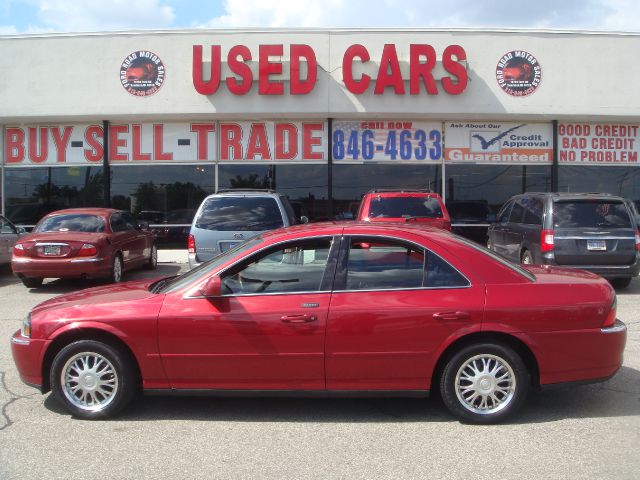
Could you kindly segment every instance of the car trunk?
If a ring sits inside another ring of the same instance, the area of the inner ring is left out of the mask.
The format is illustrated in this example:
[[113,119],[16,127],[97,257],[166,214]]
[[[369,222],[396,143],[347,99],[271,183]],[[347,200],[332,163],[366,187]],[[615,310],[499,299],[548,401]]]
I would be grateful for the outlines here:
[[560,265],[628,265],[633,263],[636,257],[635,232],[627,209],[624,203],[611,200],[604,200],[579,200],[555,201],[554,206],[554,249],[556,262]]
[[63,234],[56,232],[48,233],[44,232],[40,233],[30,234],[19,242],[23,245],[25,256],[32,258],[47,258],[51,259],[76,257],[83,245],[87,244],[97,246],[102,234],[79,232],[70,232]]

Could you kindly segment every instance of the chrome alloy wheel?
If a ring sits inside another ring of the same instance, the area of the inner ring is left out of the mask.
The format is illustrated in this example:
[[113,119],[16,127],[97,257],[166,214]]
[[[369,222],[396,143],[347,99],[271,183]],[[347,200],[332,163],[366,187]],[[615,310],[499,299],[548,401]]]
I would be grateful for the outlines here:
[[158,254],[157,250],[157,246],[154,244],[152,247],[151,252],[151,256],[150,260],[152,268],[155,268],[157,265],[157,258]]
[[506,408],[513,400],[516,388],[516,377],[512,368],[505,360],[498,356],[489,354],[475,355],[466,361],[457,371],[455,379],[455,392],[462,406],[474,413],[482,415],[493,414]]
[[92,411],[99,411],[104,409],[115,399],[118,389],[118,377],[112,363],[103,356],[95,352],[81,352],[71,357],[62,368],[61,379],[62,388],[65,396],[73,405],[83,410]]
[[112,279],[114,283],[119,283],[122,279],[122,262],[119,256],[116,256],[114,260],[113,267]]

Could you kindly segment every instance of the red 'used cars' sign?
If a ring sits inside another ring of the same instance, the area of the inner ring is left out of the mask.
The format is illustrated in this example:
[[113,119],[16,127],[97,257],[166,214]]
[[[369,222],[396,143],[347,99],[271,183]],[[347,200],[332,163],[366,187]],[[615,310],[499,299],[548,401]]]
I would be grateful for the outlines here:
[[[273,58],[285,56],[285,46],[281,44],[259,45],[257,54],[258,72],[256,79],[250,65],[256,53],[244,45],[235,45],[226,52],[226,64],[232,75],[223,78],[223,60],[221,45],[211,45],[209,70],[206,74],[203,45],[194,45],[192,73],[194,86],[197,92],[203,95],[215,95],[223,82],[229,92],[235,95],[243,95],[249,92],[257,79],[258,95],[285,95],[285,85],[281,79],[273,78],[288,74],[290,95],[305,95],[313,90],[317,81],[318,62],[313,47],[303,44],[288,45],[288,72],[284,72],[285,62]],[[426,44],[411,44],[409,48],[409,79],[402,75],[396,44],[385,44],[380,58],[372,58],[367,48],[359,43],[346,48],[342,62],[342,78],[345,88],[353,94],[362,94],[372,89],[376,96],[390,90],[397,95],[425,93],[436,96],[440,91],[433,71],[437,63],[437,53],[433,46]],[[466,89],[468,78],[465,65],[466,53],[460,45],[449,45],[443,51],[441,57],[442,66],[446,74],[439,79],[443,92],[452,95],[459,95]],[[376,79],[367,74],[354,75],[354,65],[358,63],[365,64],[371,61],[380,62]],[[301,66],[304,61],[307,66],[306,75],[303,79]],[[407,79],[410,86],[405,87]]]

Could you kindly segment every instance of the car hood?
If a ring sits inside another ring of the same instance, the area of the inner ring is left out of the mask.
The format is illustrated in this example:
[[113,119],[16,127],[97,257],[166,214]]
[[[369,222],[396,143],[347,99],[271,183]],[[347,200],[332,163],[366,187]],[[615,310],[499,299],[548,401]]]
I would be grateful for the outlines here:
[[79,322],[108,323],[120,328],[123,324],[132,323],[149,319],[156,319],[162,305],[164,295],[151,293],[148,287],[160,278],[155,278],[109,285],[91,288],[53,298],[38,305],[32,310],[32,327],[34,334],[41,338],[48,338],[51,333],[66,324]]

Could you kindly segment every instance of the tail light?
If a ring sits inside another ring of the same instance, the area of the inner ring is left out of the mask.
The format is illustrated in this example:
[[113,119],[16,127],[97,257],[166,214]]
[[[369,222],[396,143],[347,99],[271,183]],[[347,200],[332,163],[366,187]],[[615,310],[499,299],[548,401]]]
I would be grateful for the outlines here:
[[97,249],[94,245],[84,243],[78,253],[78,256],[95,256],[97,253]]
[[540,241],[541,251],[546,252],[552,251],[554,248],[554,231],[552,230],[543,229],[541,232],[541,237]]
[[635,234],[635,243],[636,251],[640,251],[640,229],[638,229]]
[[190,234],[188,237],[187,247],[189,253],[195,253],[195,249],[196,247],[195,243],[195,239],[194,235]]
[[19,257],[25,256],[26,254],[24,247],[21,243],[18,243],[14,245],[13,254],[14,256]]
[[615,322],[616,318],[617,308],[617,297],[614,297],[613,304],[612,302],[611,308],[602,326],[602,328],[608,328],[613,326]]

